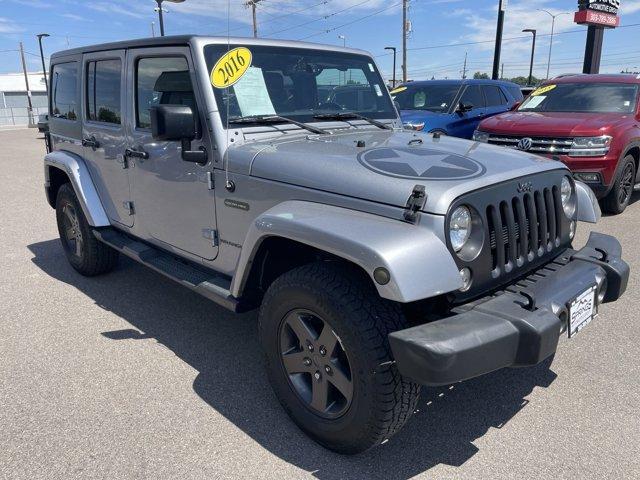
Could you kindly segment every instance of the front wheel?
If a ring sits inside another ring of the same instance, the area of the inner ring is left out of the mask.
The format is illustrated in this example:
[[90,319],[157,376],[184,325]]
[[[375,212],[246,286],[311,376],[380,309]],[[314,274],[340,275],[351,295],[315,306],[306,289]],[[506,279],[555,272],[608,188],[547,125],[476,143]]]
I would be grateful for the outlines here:
[[63,249],[69,262],[74,269],[84,276],[93,276],[108,272],[114,268],[117,263],[118,252],[97,240],[93,234],[85,217],[73,188],[68,183],[61,186],[57,194],[56,207],[56,213],[58,229]]
[[622,213],[629,204],[632,196],[635,184],[636,172],[635,160],[633,156],[629,155],[623,159],[619,173],[616,178],[613,186],[609,194],[603,199],[602,204],[604,210],[608,213],[616,215]]
[[366,277],[350,267],[329,263],[315,263],[298,268],[283,275],[274,282],[266,293],[259,315],[260,338],[265,352],[267,369],[274,390],[281,404],[297,425],[321,445],[340,453],[355,454],[373,447],[400,430],[412,414],[418,399],[419,386],[400,375],[392,360],[387,334],[404,328],[404,318],[398,306],[380,298]]

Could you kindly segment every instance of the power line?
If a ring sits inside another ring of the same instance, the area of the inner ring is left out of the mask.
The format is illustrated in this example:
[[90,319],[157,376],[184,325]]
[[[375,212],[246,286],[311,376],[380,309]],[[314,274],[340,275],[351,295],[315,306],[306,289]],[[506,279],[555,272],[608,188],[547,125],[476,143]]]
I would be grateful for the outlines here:
[[303,40],[314,37],[320,35],[328,33],[353,24],[374,16],[401,5],[402,2],[397,2],[381,10],[372,13],[354,20],[335,27],[306,36],[298,39],[299,40]]
[[[343,9],[305,22],[282,29],[274,32],[270,32],[267,36],[271,36],[274,35],[301,27],[323,20],[325,20],[362,5],[371,1],[372,0],[365,0],[358,3],[350,6]],[[309,37],[303,37],[306,38],[311,38]]]

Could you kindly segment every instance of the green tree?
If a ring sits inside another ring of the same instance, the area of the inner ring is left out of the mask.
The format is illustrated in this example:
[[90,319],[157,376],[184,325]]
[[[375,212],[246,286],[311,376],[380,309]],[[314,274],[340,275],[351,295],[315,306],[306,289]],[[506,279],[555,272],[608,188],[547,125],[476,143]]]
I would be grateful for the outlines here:
[[[528,76],[520,76],[510,79],[510,81],[519,85],[523,86],[527,86],[529,82]],[[535,76],[533,77],[532,78],[532,85],[538,85],[541,81],[541,80],[535,77]]]
[[474,79],[488,79],[490,78],[488,74],[487,73],[479,72],[475,72],[473,76]]

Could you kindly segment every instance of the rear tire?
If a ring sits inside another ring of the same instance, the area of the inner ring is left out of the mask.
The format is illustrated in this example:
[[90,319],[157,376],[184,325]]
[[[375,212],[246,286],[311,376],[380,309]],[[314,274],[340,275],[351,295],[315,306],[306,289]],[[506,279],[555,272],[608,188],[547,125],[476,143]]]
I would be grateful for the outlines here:
[[632,155],[628,155],[623,159],[619,173],[615,179],[613,187],[607,196],[603,199],[602,204],[603,210],[608,213],[616,215],[622,213],[628,207],[634,189],[636,173],[635,159]]
[[317,442],[327,448],[343,454],[357,454],[379,444],[399,431],[413,413],[419,396],[419,386],[401,376],[394,364],[387,335],[405,327],[405,320],[398,305],[380,298],[367,277],[355,268],[325,262],[305,265],[284,274],[273,282],[264,297],[259,316],[259,331],[271,384],[282,406],[298,426]]
[[85,217],[74,190],[67,182],[58,189],[56,204],[56,214],[58,229],[63,249],[69,262],[74,269],[84,276],[94,276],[111,271],[117,265],[118,252],[109,247],[96,239]]

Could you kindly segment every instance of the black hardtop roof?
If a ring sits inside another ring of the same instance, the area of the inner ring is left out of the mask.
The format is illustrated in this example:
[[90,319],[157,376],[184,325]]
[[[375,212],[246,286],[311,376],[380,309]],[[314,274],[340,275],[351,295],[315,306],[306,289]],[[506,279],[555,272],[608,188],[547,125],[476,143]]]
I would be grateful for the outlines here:
[[56,52],[50,56],[53,58],[94,52],[132,48],[138,48],[160,46],[168,46],[185,45],[189,43],[192,38],[197,37],[196,35],[179,35],[177,36],[171,36],[148,38],[144,38],[122,41],[99,44],[84,46]]

